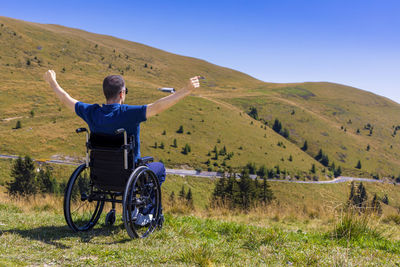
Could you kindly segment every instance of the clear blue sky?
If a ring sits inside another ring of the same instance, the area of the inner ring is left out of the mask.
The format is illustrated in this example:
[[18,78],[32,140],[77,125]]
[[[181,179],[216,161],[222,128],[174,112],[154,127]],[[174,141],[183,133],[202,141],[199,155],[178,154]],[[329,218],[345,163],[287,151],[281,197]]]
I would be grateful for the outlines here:
[[390,98],[400,103],[400,1],[390,0],[268,0],[261,1],[237,0],[192,1],[188,0],[136,1],[80,1],[1,1],[0,15],[34,22],[60,24],[93,32],[106,34],[142,43],[174,53],[201,58],[213,63],[245,72],[263,81],[274,82],[330,81],[361,88]]

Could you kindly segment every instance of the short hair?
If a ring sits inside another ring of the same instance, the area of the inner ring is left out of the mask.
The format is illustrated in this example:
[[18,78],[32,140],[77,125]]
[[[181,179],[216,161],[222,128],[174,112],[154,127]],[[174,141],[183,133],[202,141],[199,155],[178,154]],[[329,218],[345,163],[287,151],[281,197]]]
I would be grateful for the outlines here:
[[125,86],[125,82],[121,75],[110,75],[106,77],[105,78],[103,82],[103,91],[106,99],[112,99],[116,98],[119,93]]

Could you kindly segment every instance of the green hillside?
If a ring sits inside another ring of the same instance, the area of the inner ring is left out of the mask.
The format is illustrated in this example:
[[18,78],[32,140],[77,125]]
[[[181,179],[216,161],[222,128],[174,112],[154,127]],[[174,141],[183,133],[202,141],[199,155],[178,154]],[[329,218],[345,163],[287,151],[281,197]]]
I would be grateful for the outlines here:
[[[176,106],[143,124],[142,131],[142,155],[153,155],[171,167],[185,167],[217,170],[224,166],[241,166],[251,161],[259,165],[264,164],[270,168],[277,166],[288,171],[291,176],[309,172],[312,164],[317,165],[317,174],[322,178],[323,166],[313,158],[321,148],[336,165],[341,165],[345,174],[362,175],[376,174],[385,175],[397,175],[400,171],[400,159],[398,153],[397,135],[392,137],[400,112],[399,105],[389,100],[355,88],[329,83],[275,84],[262,82],[242,73],[197,59],[176,55],[144,45],[112,37],[59,26],[38,24],[0,17],[0,140],[0,154],[28,154],[36,158],[60,158],[65,157],[82,158],[84,150],[84,137],[76,134],[73,129],[83,126],[84,122],[63,107],[41,77],[47,69],[54,69],[62,87],[78,100],[91,103],[104,103],[101,87],[103,78],[109,74],[123,74],[130,91],[126,104],[147,104],[166,95],[155,89],[164,86],[179,88],[183,86],[188,78],[195,75],[202,75],[207,78],[199,90]],[[246,114],[250,107],[256,107],[260,118],[264,119],[270,127],[277,117],[291,133],[288,140]],[[225,146],[228,153],[234,153],[230,160],[221,155],[216,159],[212,151],[216,145],[219,151]],[[184,144],[189,144],[193,150],[187,155],[181,154]],[[300,149],[306,139],[309,145],[307,154]],[[364,128],[369,122],[373,127],[372,136]],[[354,169],[359,159],[362,164],[361,170]],[[176,132],[181,124],[184,128],[184,134]],[[23,128],[13,130],[18,120]],[[178,147],[172,147],[173,139],[177,139]],[[164,149],[159,148],[162,141]],[[365,150],[370,144],[370,151]]]

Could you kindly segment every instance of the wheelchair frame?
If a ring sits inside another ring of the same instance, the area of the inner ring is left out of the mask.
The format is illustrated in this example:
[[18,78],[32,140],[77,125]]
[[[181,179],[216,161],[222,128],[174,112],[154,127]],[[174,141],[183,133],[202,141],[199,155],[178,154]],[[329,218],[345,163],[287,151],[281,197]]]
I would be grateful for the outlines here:
[[[106,216],[105,221],[106,225],[113,225],[116,219],[115,212],[115,207],[116,203],[121,203],[123,208],[122,217],[124,224],[128,234],[131,238],[143,238],[149,235],[157,228],[162,228],[163,218],[161,214],[161,191],[158,179],[154,172],[145,165],[153,160],[152,156],[139,158],[137,162],[133,162],[134,154],[134,140],[131,136],[129,144],[126,130],[121,128],[116,131],[116,136],[108,136],[111,138],[123,134],[123,144],[119,146],[104,147],[94,146],[86,128],[77,128],[76,133],[86,132],[86,152],[85,163],[76,168],[69,179],[64,196],[64,216],[69,227],[76,232],[87,231],[93,228],[100,218],[105,203],[109,201],[112,205],[112,209]],[[113,184],[107,175],[99,175],[105,176],[101,182],[95,179],[97,167],[91,161],[95,162],[96,152],[106,155],[119,155],[123,152],[123,169],[118,168],[110,171],[116,175],[121,174],[118,179],[117,184]],[[138,224],[139,216],[142,216],[142,222]],[[131,167],[128,161],[130,156],[132,159]],[[89,174],[84,171],[88,170]]]

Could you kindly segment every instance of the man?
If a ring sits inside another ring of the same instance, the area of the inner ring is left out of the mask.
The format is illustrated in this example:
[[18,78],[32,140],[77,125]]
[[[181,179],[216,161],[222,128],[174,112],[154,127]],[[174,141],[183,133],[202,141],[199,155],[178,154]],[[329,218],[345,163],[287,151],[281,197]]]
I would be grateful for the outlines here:
[[[135,135],[135,162],[140,156],[140,123],[174,105],[192,92],[192,90],[200,86],[199,80],[199,76],[191,78],[189,83],[181,90],[173,94],[160,99],[151,104],[139,106],[123,105],[128,90],[125,85],[124,79],[118,75],[111,75],[106,77],[103,82],[103,92],[107,102],[101,106],[97,104],[87,104],[79,101],[73,98],[59,86],[56,80],[56,73],[52,70],[48,70],[43,77],[47,81],[57,96],[66,107],[73,111],[87,123],[91,132],[106,134],[114,134],[117,129],[124,128],[127,132],[128,136]],[[157,176],[161,185],[165,180],[166,173],[164,165],[159,162],[148,163],[148,166]],[[137,223],[144,224],[148,219],[143,216],[137,219]]]

